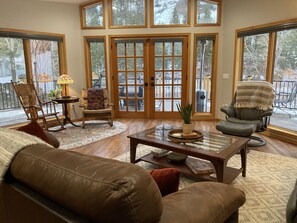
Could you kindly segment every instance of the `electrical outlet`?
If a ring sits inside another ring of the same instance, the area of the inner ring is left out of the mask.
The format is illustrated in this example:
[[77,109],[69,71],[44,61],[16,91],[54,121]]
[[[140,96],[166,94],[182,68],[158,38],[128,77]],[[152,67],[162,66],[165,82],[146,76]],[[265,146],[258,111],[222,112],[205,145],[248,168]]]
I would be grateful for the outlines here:
[[230,77],[230,75],[226,73],[224,73],[223,75],[222,73],[222,78],[225,79],[229,79]]

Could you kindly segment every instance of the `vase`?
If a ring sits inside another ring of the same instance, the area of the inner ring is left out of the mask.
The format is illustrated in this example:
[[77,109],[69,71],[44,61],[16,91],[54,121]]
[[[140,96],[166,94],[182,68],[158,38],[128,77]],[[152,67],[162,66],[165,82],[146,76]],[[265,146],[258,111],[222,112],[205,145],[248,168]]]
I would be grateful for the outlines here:
[[188,124],[185,124],[184,122],[183,127],[183,133],[185,134],[189,134],[193,132],[193,124],[192,123]]
[[56,95],[56,99],[60,99],[61,97],[61,92],[57,92]]

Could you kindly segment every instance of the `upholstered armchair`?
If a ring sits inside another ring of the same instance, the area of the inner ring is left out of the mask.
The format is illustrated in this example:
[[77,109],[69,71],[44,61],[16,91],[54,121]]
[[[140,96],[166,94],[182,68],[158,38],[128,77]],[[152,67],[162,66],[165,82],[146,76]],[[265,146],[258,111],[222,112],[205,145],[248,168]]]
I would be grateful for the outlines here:
[[271,84],[267,82],[263,81],[248,81],[246,82],[241,82],[239,85],[231,103],[229,106],[222,106],[221,111],[226,114],[226,121],[219,122],[216,126],[217,130],[221,131],[222,133],[232,135],[244,137],[249,137],[258,142],[254,143],[250,142],[248,146],[261,146],[267,143],[260,137],[252,135],[255,132],[260,132],[266,129],[268,124],[269,118],[273,113],[273,107],[272,109],[273,101],[275,96],[273,88]]
[[86,127],[85,126],[85,121],[89,119],[92,119],[107,120],[111,127],[112,125],[113,127],[113,105],[109,101],[107,89],[100,88],[96,87],[92,88],[82,90],[82,98],[83,104],[81,105],[82,111],[82,128]]

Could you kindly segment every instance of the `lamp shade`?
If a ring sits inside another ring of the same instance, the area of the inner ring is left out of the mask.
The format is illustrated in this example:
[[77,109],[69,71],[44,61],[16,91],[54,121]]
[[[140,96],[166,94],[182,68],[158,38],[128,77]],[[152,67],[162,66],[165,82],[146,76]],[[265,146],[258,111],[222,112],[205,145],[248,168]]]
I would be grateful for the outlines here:
[[62,74],[59,78],[57,82],[59,84],[69,84],[74,82],[72,78],[67,74]]
[[37,77],[37,81],[40,82],[46,83],[47,82],[51,82],[52,81],[49,75],[45,73],[41,73],[43,74],[39,74]]

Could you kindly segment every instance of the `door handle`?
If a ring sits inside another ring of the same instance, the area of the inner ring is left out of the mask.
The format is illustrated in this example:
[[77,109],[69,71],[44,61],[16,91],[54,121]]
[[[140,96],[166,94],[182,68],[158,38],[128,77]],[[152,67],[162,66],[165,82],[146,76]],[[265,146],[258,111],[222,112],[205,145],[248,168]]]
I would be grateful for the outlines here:
[[151,81],[150,86],[154,87],[156,85],[154,84],[156,83],[152,82]]
[[146,83],[145,81],[144,86],[147,87],[148,85],[147,81]]

